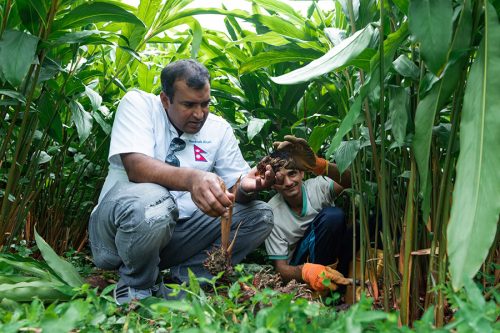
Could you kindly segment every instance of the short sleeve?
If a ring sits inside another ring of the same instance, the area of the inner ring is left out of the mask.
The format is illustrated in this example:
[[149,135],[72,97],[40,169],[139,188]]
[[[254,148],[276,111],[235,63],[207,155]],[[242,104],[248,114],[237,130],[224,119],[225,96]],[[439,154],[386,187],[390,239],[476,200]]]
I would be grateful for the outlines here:
[[244,159],[235,136],[231,127],[227,124],[224,135],[223,135],[220,146],[215,156],[214,172],[222,178],[228,188],[233,186],[240,176],[244,176],[251,170],[248,164]]
[[111,137],[109,156],[109,161],[111,165],[122,165],[119,154],[125,153],[136,152],[144,154],[148,156],[154,157],[154,148],[155,144],[154,133],[154,125],[152,113],[153,106],[152,100],[148,101],[146,97],[138,91],[134,90],[129,92],[123,97],[118,106],[113,125]]
[[279,226],[275,225],[267,239],[265,241],[266,252],[267,252],[269,259],[275,260],[279,260],[283,259],[284,260],[288,259],[289,250],[288,243],[285,238],[281,235],[279,231]]
[[310,201],[314,208],[318,211],[325,207],[334,206],[334,201],[335,197],[333,184],[333,180],[327,177],[323,176],[317,176],[317,177],[307,180],[305,184]]

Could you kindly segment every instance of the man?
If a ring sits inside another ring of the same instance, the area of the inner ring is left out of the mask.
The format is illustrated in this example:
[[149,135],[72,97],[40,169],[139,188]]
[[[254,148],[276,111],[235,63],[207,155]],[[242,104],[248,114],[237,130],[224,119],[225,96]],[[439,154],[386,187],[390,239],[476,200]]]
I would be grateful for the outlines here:
[[[210,77],[206,67],[193,60],[181,60],[165,66],[161,74],[162,92],[157,96],[136,90],[128,92],[119,104],[113,125],[109,155],[109,171],[97,205],[90,218],[89,231],[91,246],[95,264],[103,269],[118,269],[120,277],[114,293],[115,301],[120,304],[150,296],[169,298],[160,274],[161,270],[169,267],[173,278],[179,281],[188,281],[187,268],[191,269],[197,276],[212,277],[202,266],[207,251],[220,242],[220,217],[234,201],[232,233],[241,222],[232,256],[234,264],[241,261],[246,255],[262,243],[272,229],[273,221],[272,211],[267,204],[254,200],[254,192],[270,187],[275,178],[270,165],[263,176],[257,176],[255,169],[251,170],[243,158],[232,129],[225,120],[210,113]],[[235,195],[221,188],[223,181],[229,190],[243,176]]]
[[[278,192],[269,202],[274,214],[274,227],[270,235],[265,242],[267,253],[274,262],[275,268],[285,282],[293,279],[306,282],[315,290],[320,291],[327,289],[336,290],[338,285],[348,285],[351,281],[344,278],[343,274],[347,274],[348,265],[352,255],[352,234],[347,231],[344,213],[340,208],[334,207],[334,200],[343,190],[351,185],[350,172],[346,171],[341,175],[336,165],[316,156],[305,140],[291,136],[285,136],[285,141],[275,143],[276,153],[289,159],[289,163],[276,174],[283,176],[283,182],[272,187]],[[304,170],[314,173],[317,177],[304,181]],[[328,287],[322,282],[326,279],[332,280]],[[328,266],[336,263],[337,270]]]

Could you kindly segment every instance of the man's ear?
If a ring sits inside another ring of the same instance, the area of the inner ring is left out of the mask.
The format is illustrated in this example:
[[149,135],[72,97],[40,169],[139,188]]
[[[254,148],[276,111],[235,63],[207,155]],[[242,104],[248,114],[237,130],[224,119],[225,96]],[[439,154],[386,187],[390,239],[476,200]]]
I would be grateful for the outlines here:
[[165,110],[168,110],[171,104],[169,99],[167,95],[162,91],[160,94],[160,98],[163,106]]

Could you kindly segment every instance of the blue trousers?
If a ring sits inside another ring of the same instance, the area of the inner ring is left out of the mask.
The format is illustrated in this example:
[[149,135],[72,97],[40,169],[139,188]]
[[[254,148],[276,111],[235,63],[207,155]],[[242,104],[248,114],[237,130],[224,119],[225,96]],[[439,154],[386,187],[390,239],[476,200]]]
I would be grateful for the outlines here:
[[348,274],[348,265],[352,258],[352,228],[347,228],[344,212],[340,208],[334,207],[328,207],[321,210],[309,226],[296,248],[290,264],[296,266],[307,262],[328,265],[334,263],[338,260],[337,270],[344,274]]

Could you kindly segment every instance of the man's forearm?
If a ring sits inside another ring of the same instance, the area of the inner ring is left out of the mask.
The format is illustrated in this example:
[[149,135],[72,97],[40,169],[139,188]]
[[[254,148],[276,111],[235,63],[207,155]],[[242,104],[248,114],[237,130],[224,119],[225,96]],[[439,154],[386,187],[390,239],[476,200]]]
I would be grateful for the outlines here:
[[199,170],[188,168],[184,168],[174,167],[155,159],[140,153],[127,153],[125,154],[121,154],[122,161],[130,181],[140,183],[153,183],[161,185],[170,190],[189,191],[191,187],[191,183],[195,177],[193,176]]
[[257,192],[248,192],[244,191],[240,184],[239,186],[238,184],[238,188],[236,192],[236,198],[235,200],[236,202],[244,204],[254,200],[257,198]]
[[292,280],[295,280],[299,282],[303,282],[302,275],[302,265],[298,266],[292,266],[288,264],[285,260],[277,260],[275,263],[275,268],[276,270],[280,275],[283,281],[286,283]]
[[327,176],[332,179],[344,188],[350,188],[351,186],[351,174],[349,169],[345,170],[341,175],[336,164],[328,161]]

